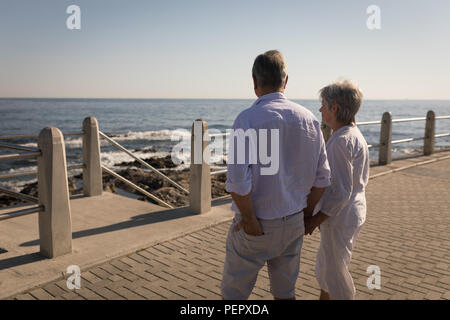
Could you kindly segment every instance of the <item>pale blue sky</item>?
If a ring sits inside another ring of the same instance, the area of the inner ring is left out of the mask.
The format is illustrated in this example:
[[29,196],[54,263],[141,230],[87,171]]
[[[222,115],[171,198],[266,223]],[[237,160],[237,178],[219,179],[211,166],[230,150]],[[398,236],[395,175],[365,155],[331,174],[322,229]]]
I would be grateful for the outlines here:
[[[254,98],[250,69],[256,55],[270,49],[279,49],[286,57],[290,79],[286,93],[289,98],[317,98],[317,91],[323,86],[343,76],[358,81],[367,99],[450,99],[450,1],[446,0],[327,0],[293,1],[239,0],[159,0],[0,0],[0,97],[161,98]],[[81,31],[66,29],[66,8],[73,3],[81,7]],[[367,7],[373,4],[381,8],[381,31],[371,31],[366,27]]]

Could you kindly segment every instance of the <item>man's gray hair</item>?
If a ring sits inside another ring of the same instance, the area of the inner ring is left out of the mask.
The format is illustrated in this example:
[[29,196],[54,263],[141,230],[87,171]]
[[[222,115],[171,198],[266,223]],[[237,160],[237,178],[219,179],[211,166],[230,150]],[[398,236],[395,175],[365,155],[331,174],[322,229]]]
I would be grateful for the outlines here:
[[259,55],[258,55],[253,64],[252,73],[255,78],[258,85],[262,87],[270,87],[275,89],[279,89],[283,87],[285,83],[287,72],[285,60],[283,56],[279,51],[275,50],[271,50]]
[[363,95],[358,85],[352,81],[347,79],[343,79],[330,85],[326,86],[319,91],[321,99],[325,100],[329,110],[335,102],[338,106],[337,117],[337,121],[346,125],[355,122],[355,117],[362,103]]

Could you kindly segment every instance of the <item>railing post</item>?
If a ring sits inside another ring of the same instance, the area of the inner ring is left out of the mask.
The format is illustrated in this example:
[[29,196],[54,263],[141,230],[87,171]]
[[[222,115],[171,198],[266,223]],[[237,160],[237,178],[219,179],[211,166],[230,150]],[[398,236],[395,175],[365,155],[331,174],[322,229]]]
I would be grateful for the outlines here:
[[322,132],[325,142],[326,144],[328,140],[332,133],[332,129],[326,124],[322,122],[321,126]]
[[381,124],[380,138],[379,157],[379,165],[385,165],[391,163],[392,159],[392,116],[390,112],[385,112],[382,117]]
[[191,134],[191,153],[190,176],[189,194],[190,202],[190,208],[193,213],[205,213],[211,210],[211,175],[209,161],[209,144],[208,127],[207,122],[201,119],[197,119],[193,124]]
[[432,111],[428,111],[427,116],[425,129],[424,150],[424,155],[430,155],[434,153],[435,137],[435,112],[431,110]]
[[39,205],[43,206],[44,210],[39,212],[40,253],[48,258],[52,258],[72,252],[72,229],[66,161],[65,147],[63,135],[59,129],[52,127],[46,127],[40,133],[38,139],[38,146],[42,155],[38,157],[38,193]]
[[100,152],[100,144],[98,123],[96,117],[86,117],[83,122],[83,161],[84,165],[83,172],[83,191],[85,196],[96,196],[101,195],[103,190],[102,181],[102,174]]

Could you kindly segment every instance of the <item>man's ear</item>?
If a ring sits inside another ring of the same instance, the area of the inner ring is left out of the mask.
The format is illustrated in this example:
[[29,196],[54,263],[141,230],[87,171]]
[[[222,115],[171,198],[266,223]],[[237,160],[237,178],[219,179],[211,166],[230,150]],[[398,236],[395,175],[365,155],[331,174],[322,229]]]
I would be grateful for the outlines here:
[[287,74],[285,81],[283,89],[285,89],[288,82],[288,76]]

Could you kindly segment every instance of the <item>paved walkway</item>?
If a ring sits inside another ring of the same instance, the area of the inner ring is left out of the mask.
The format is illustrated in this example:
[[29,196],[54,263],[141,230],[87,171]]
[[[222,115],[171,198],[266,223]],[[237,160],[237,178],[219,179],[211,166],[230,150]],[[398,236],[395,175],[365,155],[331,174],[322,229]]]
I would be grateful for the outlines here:
[[[450,158],[377,177],[370,181],[367,189],[368,211],[367,221],[357,240],[350,269],[357,289],[357,299],[450,299]],[[67,290],[66,280],[59,280],[18,295],[11,299],[220,299],[220,284],[225,252],[225,242],[230,220],[223,223],[170,240],[82,271],[81,290]],[[318,232],[305,238],[301,261],[301,271],[297,283],[297,299],[316,299],[319,291],[314,275],[315,256],[320,240]],[[267,269],[263,267],[250,299],[271,299]],[[369,290],[366,285],[368,275],[366,271],[369,265],[378,265],[381,270],[381,290]],[[371,174],[396,168],[426,160],[422,157],[394,163],[391,167],[374,167]],[[442,157],[448,154],[437,154],[430,158]]]

